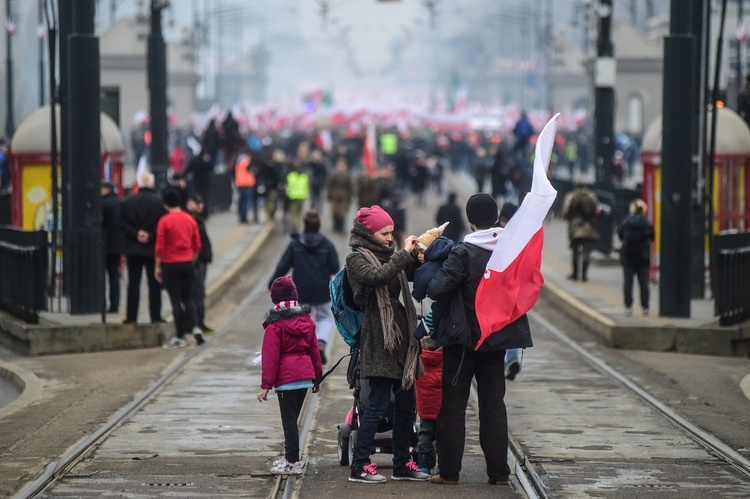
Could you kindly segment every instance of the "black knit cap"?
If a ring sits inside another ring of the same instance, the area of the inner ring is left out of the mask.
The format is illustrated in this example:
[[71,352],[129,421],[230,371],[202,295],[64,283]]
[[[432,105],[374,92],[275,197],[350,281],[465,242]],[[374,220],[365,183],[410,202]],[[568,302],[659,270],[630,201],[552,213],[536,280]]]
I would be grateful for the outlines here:
[[479,193],[471,196],[467,202],[466,207],[466,213],[469,223],[474,224],[477,228],[484,229],[492,227],[496,225],[498,218],[498,207],[494,197],[489,194],[483,193]]

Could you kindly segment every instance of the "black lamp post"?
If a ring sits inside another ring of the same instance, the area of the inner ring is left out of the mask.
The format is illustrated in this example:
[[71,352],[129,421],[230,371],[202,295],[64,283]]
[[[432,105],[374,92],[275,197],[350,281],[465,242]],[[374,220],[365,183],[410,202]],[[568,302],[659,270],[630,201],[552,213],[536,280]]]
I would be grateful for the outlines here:
[[16,30],[12,20],[12,0],[6,0],[6,27],[7,55],[6,61],[7,73],[7,80],[6,123],[5,131],[8,140],[11,139],[15,131],[14,109],[13,82],[12,36]]
[[151,0],[151,31],[148,38],[148,82],[150,97],[151,141],[150,149],[152,171],[155,177],[157,189],[162,189],[166,186],[167,180],[168,152],[167,101],[167,70],[166,45],[162,33],[161,11],[169,6],[169,0]]
[[[615,149],[614,132],[614,118],[616,62],[614,56],[614,49],[611,37],[612,0],[602,0],[598,8],[599,28],[597,43],[597,57],[594,70],[595,102],[594,116],[595,134],[594,148],[596,181],[597,186],[602,194],[611,197],[610,202],[614,205],[614,199],[612,179],[614,168],[613,162]],[[605,224],[600,224],[601,239],[598,248],[604,253],[609,254],[612,249],[612,228],[611,221],[607,220]]]

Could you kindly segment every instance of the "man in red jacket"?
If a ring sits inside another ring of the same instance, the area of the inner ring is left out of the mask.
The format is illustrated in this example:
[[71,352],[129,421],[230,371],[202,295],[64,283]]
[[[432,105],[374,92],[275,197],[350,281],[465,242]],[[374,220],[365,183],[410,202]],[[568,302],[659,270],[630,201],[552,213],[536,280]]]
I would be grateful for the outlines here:
[[198,346],[205,342],[199,329],[194,329],[196,325],[195,309],[192,297],[194,266],[201,250],[201,241],[197,223],[192,216],[180,208],[180,196],[176,190],[167,190],[162,197],[167,213],[158,221],[155,246],[155,279],[163,284],[169,295],[173,312],[176,334],[164,347],[168,349],[186,346],[185,334],[193,332]]

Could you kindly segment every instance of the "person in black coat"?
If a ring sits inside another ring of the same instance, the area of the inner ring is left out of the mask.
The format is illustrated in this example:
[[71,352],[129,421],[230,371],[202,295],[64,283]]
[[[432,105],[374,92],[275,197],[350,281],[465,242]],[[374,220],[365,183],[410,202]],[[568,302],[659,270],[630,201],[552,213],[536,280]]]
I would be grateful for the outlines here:
[[441,225],[446,222],[450,223],[444,230],[442,235],[454,242],[458,242],[461,236],[466,229],[461,208],[456,204],[456,192],[449,192],[446,203],[439,207],[436,217],[436,221],[437,225]]
[[128,271],[127,309],[124,324],[133,323],[137,321],[140,296],[141,273],[145,267],[149,290],[149,308],[151,323],[158,323],[164,322],[161,316],[161,287],[154,274],[155,266],[155,246],[156,230],[159,219],[166,213],[162,200],[157,194],[154,188],[155,182],[153,174],[146,172],[138,178],[139,191],[122,202],[122,227],[124,235],[124,248],[123,252],[126,256]]
[[203,209],[202,216],[204,220],[208,218],[210,208],[208,205],[212,202],[209,198],[211,184],[213,172],[213,166],[210,155],[205,149],[201,153],[191,158],[183,174],[186,178],[190,178],[191,190],[199,194],[203,202]]
[[330,341],[330,334],[333,324],[330,309],[330,300],[329,283],[332,275],[336,274],[340,268],[338,254],[333,244],[320,231],[320,217],[316,211],[308,210],[303,217],[303,230],[301,234],[295,233],[291,234],[292,239],[281,258],[268,284],[269,289],[275,279],[285,275],[292,269],[292,280],[297,288],[300,304],[310,306],[312,316],[316,324],[316,330],[322,362],[326,363],[325,347]]
[[207,270],[207,265],[211,263],[213,258],[212,246],[207,231],[204,219],[202,215],[205,211],[205,206],[203,200],[199,194],[193,193],[188,197],[187,210],[193,216],[197,223],[201,241],[201,248],[197,260],[194,265],[194,275],[193,277],[192,296],[196,314],[196,326],[204,333],[210,334],[215,331],[205,324],[205,285]]
[[440,474],[432,477],[433,483],[458,484],[465,441],[466,404],[473,380],[476,376],[479,400],[480,441],[485,457],[488,479],[490,484],[507,484],[510,472],[507,462],[508,434],[508,421],[504,401],[505,389],[504,360],[506,349],[532,347],[528,317],[524,315],[498,332],[491,335],[475,351],[481,332],[474,303],[477,289],[500,232],[495,226],[498,219],[498,208],[494,196],[481,193],[471,196],[466,205],[466,216],[473,232],[465,237],[463,242],[455,244],[441,268],[429,282],[427,290],[428,296],[434,300],[449,302],[449,310],[444,319],[440,321],[434,334],[437,345],[443,347],[443,398],[437,422],[437,442]]
[[630,214],[618,231],[618,235],[622,242],[621,255],[621,263],[623,268],[624,278],[623,290],[626,310],[626,315],[632,315],[633,295],[633,278],[637,276],[640,292],[640,299],[643,316],[648,315],[649,311],[650,290],[649,286],[650,252],[651,243],[654,239],[654,228],[650,221],[646,218],[647,206],[643,200],[637,199],[630,204]]
[[221,134],[217,127],[214,119],[211,119],[206,129],[203,134],[201,143],[203,151],[207,153],[210,159],[209,161],[212,167],[217,164],[219,153],[221,146]]
[[102,182],[100,189],[102,216],[102,232],[104,245],[105,267],[109,285],[109,302],[108,313],[118,313],[120,300],[120,262],[123,250],[123,234],[121,226],[121,206],[120,201],[115,192],[114,185],[110,182]]

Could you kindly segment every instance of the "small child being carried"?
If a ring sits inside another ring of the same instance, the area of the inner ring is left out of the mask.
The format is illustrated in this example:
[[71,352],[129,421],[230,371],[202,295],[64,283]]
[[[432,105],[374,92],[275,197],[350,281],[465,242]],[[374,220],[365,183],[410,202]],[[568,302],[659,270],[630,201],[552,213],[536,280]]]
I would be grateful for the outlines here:
[[[421,302],[427,297],[427,291],[428,283],[441,267],[453,247],[453,241],[441,235],[448,222],[439,227],[428,230],[419,237],[417,256],[422,264],[415,270],[412,294],[413,298]],[[448,311],[449,303],[432,302],[432,319],[435,331],[437,330],[440,320]]]

